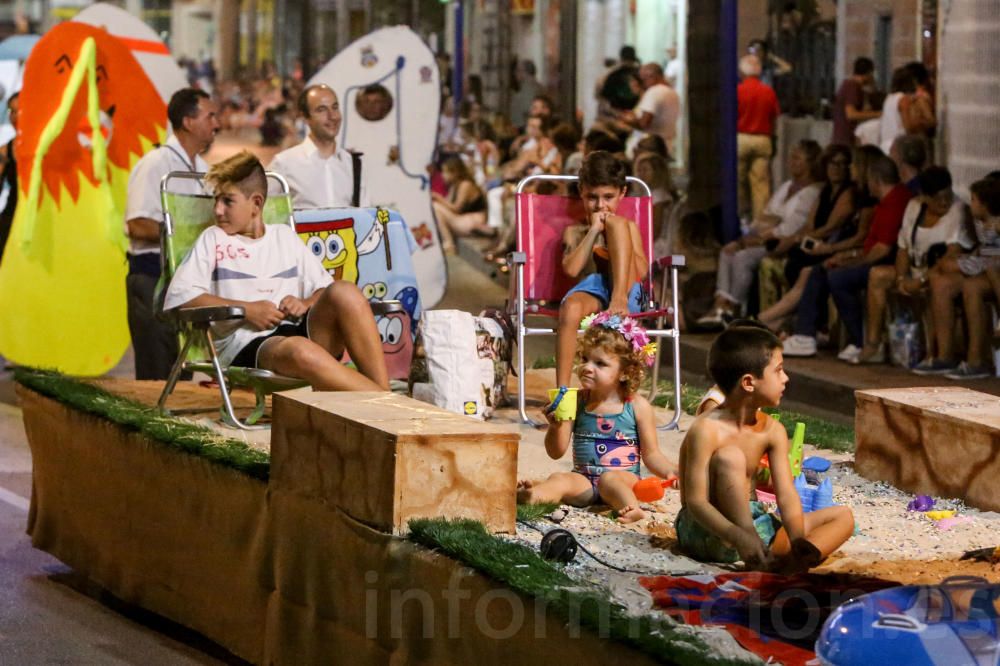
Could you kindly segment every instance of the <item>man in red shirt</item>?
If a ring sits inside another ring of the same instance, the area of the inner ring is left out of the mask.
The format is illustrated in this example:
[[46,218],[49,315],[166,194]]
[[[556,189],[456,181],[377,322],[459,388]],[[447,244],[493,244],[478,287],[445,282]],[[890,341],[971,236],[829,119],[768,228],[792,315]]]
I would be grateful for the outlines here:
[[833,131],[831,143],[851,146],[855,144],[854,130],[860,122],[881,116],[881,111],[865,110],[865,87],[874,84],[874,62],[868,57],[859,57],[854,62],[853,75],[843,81],[836,94],[832,111]]
[[861,250],[850,250],[838,253],[812,269],[798,307],[793,335],[785,341],[783,350],[784,356],[812,356],[817,352],[816,333],[821,314],[825,311],[828,297],[832,296],[849,337],[849,343],[837,357],[854,364],[859,361],[863,344],[864,303],[861,294],[867,285],[870,269],[874,265],[892,262],[905,209],[912,195],[900,181],[897,167],[890,157],[882,156],[872,161],[868,168],[869,190],[880,199],[874,210],[871,225]]
[[746,54],[740,60],[739,66],[743,79],[737,90],[738,115],[737,124],[737,151],[739,210],[741,216],[750,213],[755,219],[764,208],[771,194],[769,161],[772,153],[771,138],[774,132],[775,121],[780,112],[777,98],[772,88],[760,80],[761,64],[756,55]]

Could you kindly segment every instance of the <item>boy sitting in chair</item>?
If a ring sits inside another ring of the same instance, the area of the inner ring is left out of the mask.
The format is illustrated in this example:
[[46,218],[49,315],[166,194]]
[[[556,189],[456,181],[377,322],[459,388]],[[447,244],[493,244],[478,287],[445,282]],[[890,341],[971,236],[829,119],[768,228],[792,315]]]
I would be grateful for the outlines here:
[[[375,391],[388,390],[388,377],[379,335],[369,303],[354,284],[333,279],[288,225],[264,225],[262,213],[268,190],[265,172],[258,159],[246,150],[210,168],[205,181],[214,192],[216,225],[204,230],[177,270],[166,294],[164,309],[210,306],[239,306],[245,308],[245,320],[216,322],[212,328],[217,353],[224,365],[261,368],[307,381],[315,390],[342,390]],[[338,362],[347,351],[360,372]]]
[[[700,561],[731,563],[742,559],[747,569],[788,573],[803,572],[818,565],[851,536],[855,524],[852,513],[848,507],[834,506],[804,514],[792,477],[788,456],[790,444],[784,427],[759,409],[778,406],[789,377],[783,372],[781,342],[768,330],[737,326],[720,333],[709,352],[709,372],[726,397],[721,406],[695,420],[682,445],[680,455],[682,507],[675,521],[680,551]],[[769,456],[772,481],[781,515],[780,521],[759,502],[750,500],[757,464],[766,452]]]

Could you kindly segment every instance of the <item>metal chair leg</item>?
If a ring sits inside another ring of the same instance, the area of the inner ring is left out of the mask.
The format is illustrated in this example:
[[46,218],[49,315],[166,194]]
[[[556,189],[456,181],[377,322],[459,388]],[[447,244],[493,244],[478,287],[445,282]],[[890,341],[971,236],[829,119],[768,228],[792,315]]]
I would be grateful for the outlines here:
[[166,384],[157,404],[157,408],[159,412],[165,414],[170,413],[165,408],[166,401],[173,391],[178,380],[194,336],[193,333],[186,337],[183,347],[173,365]]
[[263,429],[265,426],[255,426],[246,424],[240,421],[236,415],[232,404],[224,370],[216,352],[210,331],[206,329],[205,334],[208,343],[207,345],[220,389],[220,393],[223,401],[223,420],[227,425],[244,430],[254,430]]
[[680,335],[678,327],[679,313],[678,284],[678,272],[676,267],[671,266],[671,305],[674,313],[673,336],[674,396],[675,408],[672,420],[658,429],[664,431],[679,429],[679,422],[682,414],[680,364]]

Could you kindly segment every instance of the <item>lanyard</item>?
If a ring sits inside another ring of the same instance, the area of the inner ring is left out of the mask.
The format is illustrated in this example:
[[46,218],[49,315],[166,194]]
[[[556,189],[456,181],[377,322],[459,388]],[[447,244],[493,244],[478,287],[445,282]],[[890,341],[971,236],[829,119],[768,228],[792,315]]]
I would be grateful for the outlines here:
[[166,148],[172,151],[184,164],[191,172],[197,172],[193,162],[189,162],[183,154],[171,145],[165,144],[160,147]]

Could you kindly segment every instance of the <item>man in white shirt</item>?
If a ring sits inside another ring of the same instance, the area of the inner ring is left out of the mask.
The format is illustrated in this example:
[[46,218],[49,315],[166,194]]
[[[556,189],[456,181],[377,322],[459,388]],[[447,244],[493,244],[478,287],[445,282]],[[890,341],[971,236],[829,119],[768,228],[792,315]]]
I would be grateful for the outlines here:
[[[164,219],[160,196],[160,182],[163,176],[173,171],[206,173],[209,167],[200,155],[209,149],[219,128],[216,105],[205,92],[190,87],[175,92],[168,104],[167,114],[174,132],[163,145],[149,152],[138,161],[129,176],[125,220],[125,230],[129,240],[128,262],[129,268],[126,282],[128,322],[135,355],[136,379],[166,379],[178,353],[176,334],[170,326],[156,318],[154,291],[160,276],[160,227]],[[180,179],[170,186],[172,191],[194,194],[205,193],[201,181],[192,179]]]
[[337,136],[341,128],[342,116],[337,97],[333,90],[323,83],[305,88],[298,98],[298,106],[309,128],[309,133],[303,142],[276,155],[269,166],[269,170],[282,175],[290,185],[294,209],[308,209],[338,207],[368,207],[369,203],[361,154],[352,153],[337,145]]
[[680,98],[676,91],[667,84],[662,67],[655,63],[647,63],[640,67],[639,75],[644,91],[634,111],[624,114],[623,120],[640,131],[661,136],[671,151],[676,133],[677,122],[680,112]]

